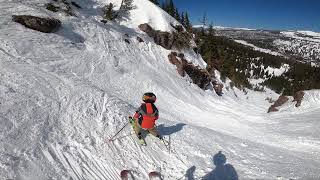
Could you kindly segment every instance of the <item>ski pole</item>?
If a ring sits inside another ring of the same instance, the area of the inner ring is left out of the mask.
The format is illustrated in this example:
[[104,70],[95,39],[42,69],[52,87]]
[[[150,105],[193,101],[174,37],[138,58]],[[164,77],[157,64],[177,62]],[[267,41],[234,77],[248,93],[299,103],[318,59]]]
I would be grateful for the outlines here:
[[114,139],[126,126],[130,123],[128,122],[114,135],[111,139],[110,137],[109,141],[113,141],[113,137]]

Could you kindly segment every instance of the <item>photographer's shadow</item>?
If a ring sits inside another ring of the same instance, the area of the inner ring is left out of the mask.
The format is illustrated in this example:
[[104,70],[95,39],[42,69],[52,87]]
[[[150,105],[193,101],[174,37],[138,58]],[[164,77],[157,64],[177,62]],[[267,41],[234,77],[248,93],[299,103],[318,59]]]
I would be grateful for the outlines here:
[[202,178],[204,180],[238,180],[238,175],[234,167],[230,164],[226,164],[226,157],[220,150],[218,153],[213,156],[213,162],[215,166],[216,166],[214,170],[209,173]]

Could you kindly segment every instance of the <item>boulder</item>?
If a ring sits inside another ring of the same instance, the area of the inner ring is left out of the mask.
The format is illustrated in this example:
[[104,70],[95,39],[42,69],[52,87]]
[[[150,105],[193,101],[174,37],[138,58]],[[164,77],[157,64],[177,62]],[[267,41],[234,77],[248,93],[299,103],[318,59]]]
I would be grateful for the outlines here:
[[61,21],[57,19],[51,18],[42,18],[29,15],[13,15],[13,21],[21,24],[28,28],[42,32],[47,33],[51,33],[56,31],[60,28],[61,24]]
[[108,22],[107,20],[103,19],[100,21],[105,24]]
[[129,44],[130,44],[130,40],[126,39],[124,41]]
[[295,93],[293,102],[297,101],[295,102],[297,102],[295,106],[298,107],[300,107],[305,93],[303,91],[299,91]]
[[140,24],[138,27],[139,29],[147,34],[151,37],[154,37],[155,30],[148,24],[146,23],[144,24]]
[[141,43],[141,42],[145,42],[144,41],[141,37],[137,37],[137,41]]
[[277,107],[281,106],[286,103],[289,99],[288,97],[284,96],[280,95],[282,96],[279,96],[279,97],[274,104],[275,107]]
[[289,99],[288,97],[284,96],[281,95],[275,102],[273,105],[272,104],[268,110],[268,113],[273,112],[274,112],[278,111],[277,107],[279,107],[286,103]]

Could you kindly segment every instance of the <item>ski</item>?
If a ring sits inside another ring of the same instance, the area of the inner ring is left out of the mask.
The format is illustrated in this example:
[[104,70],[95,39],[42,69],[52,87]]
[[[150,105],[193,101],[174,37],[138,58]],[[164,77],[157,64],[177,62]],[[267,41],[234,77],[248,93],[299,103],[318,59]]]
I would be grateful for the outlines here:
[[[134,132],[135,126],[134,128],[135,124],[135,120],[130,116],[129,117],[129,122],[131,125]],[[138,143],[142,146],[147,146],[145,139],[141,138],[143,139],[138,139]]]
[[142,146],[147,146],[146,141],[143,139],[139,139],[139,144]]
[[[123,170],[120,172],[120,176],[121,180],[135,180],[134,173],[130,170]],[[157,171],[153,171],[148,173],[149,180],[163,180],[161,173]]]
[[135,179],[132,172],[129,170],[123,170],[120,172],[120,176],[121,180],[134,180]]
[[153,171],[148,174],[149,178],[149,180],[163,180],[161,173],[156,171]]

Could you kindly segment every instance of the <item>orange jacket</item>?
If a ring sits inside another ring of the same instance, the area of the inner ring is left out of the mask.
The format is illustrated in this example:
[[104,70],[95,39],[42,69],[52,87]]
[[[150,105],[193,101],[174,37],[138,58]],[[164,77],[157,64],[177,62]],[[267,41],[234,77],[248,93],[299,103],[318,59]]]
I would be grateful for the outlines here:
[[155,126],[155,122],[158,118],[159,117],[159,113],[157,107],[152,103],[142,103],[140,107],[137,110],[134,116],[134,118],[138,120],[138,122],[141,127],[142,128],[146,129],[150,129],[154,127]]

